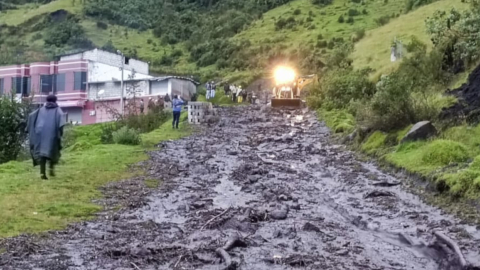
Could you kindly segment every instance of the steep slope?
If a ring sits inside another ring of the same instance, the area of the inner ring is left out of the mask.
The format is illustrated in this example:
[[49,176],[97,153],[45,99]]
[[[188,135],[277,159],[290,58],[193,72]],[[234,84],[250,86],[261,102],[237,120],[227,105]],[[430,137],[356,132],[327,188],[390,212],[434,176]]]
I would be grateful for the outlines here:
[[430,48],[433,46],[429,36],[426,32],[425,19],[433,15],[435,11],[440,10],[446,11],[455,8],[459,10],[465,9],[469,6],[462,0],[442,0],[423,7],[394,19],[385,25],[367,32],[366,37],[358,42],[352,55],[354,66],[359,69],[369,67],[374,69],[373,77],[377,77],[382,74],[387,74],[397,67],[399,62],[390,62],[390,50],[392,43],[395,39],[402,41],[405,46],[411,41],[413,35],[419,40],[424,43]]

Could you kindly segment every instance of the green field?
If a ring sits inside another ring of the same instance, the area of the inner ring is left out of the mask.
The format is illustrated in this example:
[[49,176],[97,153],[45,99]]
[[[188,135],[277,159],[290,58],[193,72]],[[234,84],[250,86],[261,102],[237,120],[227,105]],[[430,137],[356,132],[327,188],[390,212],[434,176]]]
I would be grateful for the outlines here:
[[[180,130],[172,130],[170,120],[153,132],[142,135],[142,146],[106,145],[100,144],[99,136],[101,132],[99,125],[76,127],[74,131],[76,143],[65,151],[56,172],[57,176],[46,181],[40,179],[38,167],[33,169],[31,161],[19,162],[12,162],[0,165],[0,204],[3,208],[0,212],[0,237],[7,237],[25,233],[34,233],[63,228],[70,223],[94,217],[95,213],[103,209],[100,205],[93,203],[94,199],[101,198],[102,194],[99,188],[112,181],[116,181],[143,174],[142,169],[130,166],[140,161],[148,159],[145,150],[162,141],[176,139],[189,135],[192,131],[185,122],[186,112],[182,117],[182,122]],[[146,185],[154,187],[159,184],[159,179],[146,179]]]
[[354,51],[352,55],[353,63],[356,68],[365,68],[369,67],[375,70],[373,77],[376,78],[382,74],[387,74],[393,70],[398,66],[399,62],[390,62],[390,51],[391,45],[395,38],[403,42],[404,45],[408,44],[413,36],[417,37],[421,41],[431,48],[432,44],[425,28],[425,19],[433,15],[434,11],[441,10],[447,11],[453,8],[460,10],[467,8],[468,4],[461,0],[442,0],[420,8],[407,14],[401,15],[400,17],[393,19],[387,24],[378,28],[368,31],[365,38],[356,43]]

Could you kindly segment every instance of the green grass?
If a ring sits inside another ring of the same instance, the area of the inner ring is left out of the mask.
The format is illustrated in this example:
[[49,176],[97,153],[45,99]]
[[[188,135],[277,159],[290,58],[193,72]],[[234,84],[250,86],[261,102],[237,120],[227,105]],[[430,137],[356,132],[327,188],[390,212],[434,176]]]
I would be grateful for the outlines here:
[[343,110],[334,110],[328,111],[324,110],[320,110],[317,112],[321,120],[324,120],[327,126],[335,133],[348,133],[352,132],[355,128],[355,121],[354,116]]
[[[150,148],[162,141],[171,140],[176,140],[187,136],[193,133],[193,127],[187,124],[188,119],[188,115],[186,111],[181,113],[179,129],[172,129],[172,119],[167,120],[161,127],[149,133],[143,134],[141,135],[142,143],[143,147]],[[161,138],[161,140],[158,139]]]
[[153,35],[152,31],[140,31],[117,25],[109,25],[108,29],[101,29],[97,27],[95,20],[86,19],[81,21],[81,25],[84,27],[87,37],[96,45],[100,47],[106,44],[110,39],[116,48],[126,51],[136,49],[139,58],[151,61],[152,60],[161,58],[165,54],[170,54],[172,50],[172,46],[165,46],[161,45],[160,40]]
[[17,7],[18,9],[2,11],[0,18],[0,25],[3,24],[14,26],[17,26],[25,22],[34,17],[45,14],[50,13],[62,9],[66,10],[71,13],[75,14],[79,14],[84,6],[78,0],[75,6],[72,5],[72,0],[56,0],[44,5],[29,4]]
[[361,146],[361,150],[366,153],[372,155],[376,155],[379,150],[384,148],[387,137],[387,134],[384,133],[379,131],[377,131],[370,135],[367,139]]
[[395,38],[402,41],[405,46],[410,42],[412,36],[416,36],[421,41],[427,44],[428,48],[432,48],[432,43],[426,31],[425,19],[433,15],[436,10],[449,10],[454,7],[459,10],[468,8],[468,4],[462,3],[462,0],[442,0],[420,8],[390,21],[389,23],[385,25],[367,32],[366,37],[360,41],[355,45],[355,49],[352,55],[353,63],[354,67],[359,69],[369,67],[375,70],[372,77],[376,78],[383,74],[387,74],[396,69],[399,65],[399,61],[392,63],[390,60],[390,51],[391,45]]
[[[377,27],[375,19],[385,14],[399,13],[405,5],[406,1],[402,0],[396,1],[389,1],[387,5],[381,0],[367,1],[367,5],[355,4],[348,0],[339,0],[333,1],[333,4],[323,7],[312,4],[312,0],[297,0],[265,13],[261,20],[257,21],[248,29],[238,34],[234,39],[239,40],[249,40],[254,46],[258,46],[268,44],[273,44],[293,49],[301,45],[309,44],[316,44],[320,33],[325,40],[341,37],[345,39],[350,39],[351,35],[358,29],[372,29]],[[312,21],[308,25],[315,25],[315,29],[309,29],[303,25],[297,25],[294,29],[280,30],[275,30],[275,23],[278,19],[291,17],[296,9],[300,10],[301,14],[295,17],[296,20],[307,20],[310,10],[314,16]],[[338,19],[340,15],[344,15],[352,8],[356,9],[361,13],[365,8],[369,14],[355,16],[355,24],[339,23]]]
[[[184,122],[180,130],[172,130],[170,120],[158,129],[150,133],[142,135],[145,146],[102,145],[97,143],[98,125],[75,127],[74,132],[78,141],[74,145],[83,142],[92,146],[85,149],[68,150],[64,152],[60,163],[57,167],[57,177],[46,181],[40,180],[38,167],[34,169],[30,161],[22,162],[12,162],[0,165],[0,203],[2,207],[0,211],[0,237],[7,237],[25,233],[34,233],[63,228],[69,223],[92,218],[97,211],[102,209],[91,201],[101,197],[100,187],[109,182],[128,178],[140,173],[128,169],[130,165],[146,159],[145,148],[165,140],[178,139],[191,134],[191,130]],[[147,186],[153,186],[154,182],[146,181]]]

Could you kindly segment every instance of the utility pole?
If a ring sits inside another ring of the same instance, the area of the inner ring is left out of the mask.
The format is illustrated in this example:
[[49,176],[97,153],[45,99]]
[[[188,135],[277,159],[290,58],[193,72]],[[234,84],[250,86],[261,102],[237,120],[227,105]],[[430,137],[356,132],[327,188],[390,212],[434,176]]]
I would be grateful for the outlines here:
[[120,54],[121,58],[121,100],[120,102],[121,110],[120,112],[123,117],[124,115],[124,67],[125,59],[123,53],[119,50],[117,50],[117,53]]

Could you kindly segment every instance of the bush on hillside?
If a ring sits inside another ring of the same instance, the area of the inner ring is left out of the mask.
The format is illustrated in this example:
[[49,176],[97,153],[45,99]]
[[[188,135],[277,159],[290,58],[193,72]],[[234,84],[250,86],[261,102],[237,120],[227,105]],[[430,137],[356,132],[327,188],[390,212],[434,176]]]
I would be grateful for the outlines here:
[[380,26],[382,26],[388,24],[390,20],[390,16],[389,15],[385,15],[375,19],[375,22]]
[[113,140],[116,144],[131,145],[138,145],[141,143],[141,139],[140,135],[136,130],[129,128],[126,126],[124,126],[117,131],[113,132]]
[[316,5],[320,5],[323,6],[331,4],[334,1],[332,0],[312,0],[312,3]]
[[409,12],[421,6],[426,5],[427,5],[436,1],[438,0],[408,0],[406,3],[405,12]]
[[66,45],[70,43],[74,43],[74,40],[80,40],[85,37],[84,35],[85,33],[83,28],[73,19],[68,19],[61,22],[52,23],[45,33],[45,38],[44,40],[46,45],[52,45],[57,47],[61,47]]
[[339,19],[338,17],[338,22],[340,23],[344,23],[345,21],[344,17],[342,16],[344,15],[340,15]]
[[453,8],[450,12],[442,12],[438,11],[431,17],[426,20],[427,32],[430,36],[435,47],[444,54],[444,69],[448,69],[454,73],[463,71],[464,67],[476,63],[480,58],[480,43],[477,36],[480,31],[480,4],[473,4],[471,10],[460,12]]
[[354,22],[354,18],[353,17],[349,17],[346,22],[350,24],[353,24]]
[[358,10],[354,9],[349,9],[348,14],[348,16],[352,17],[360,15],[360,12]]
[[99,20],[96,24],[97,28],[103,29],[104,30],[108,29],[108,24],[104,22],[100,21]]
[[18,103],[11,97],[3,95],[5,96],[0,96],[0,164],[10,161],[16,160],[22,149],[22,145],[25,143],[26,135],[24,132],[25,128],[25,120],[29,111],[29,105],[25,103]]

